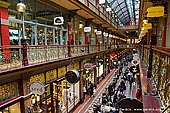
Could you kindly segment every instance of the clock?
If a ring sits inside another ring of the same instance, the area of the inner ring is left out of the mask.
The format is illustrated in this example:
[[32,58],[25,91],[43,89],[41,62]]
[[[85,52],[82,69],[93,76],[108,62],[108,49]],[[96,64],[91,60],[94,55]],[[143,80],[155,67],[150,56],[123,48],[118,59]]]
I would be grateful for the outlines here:
[[70,70],[72,71],[68,71],[65,75],[65,77],[66,81],[72,84],[73,84],[77,83],[80,79],[80,76],[78,71],[76,70]]

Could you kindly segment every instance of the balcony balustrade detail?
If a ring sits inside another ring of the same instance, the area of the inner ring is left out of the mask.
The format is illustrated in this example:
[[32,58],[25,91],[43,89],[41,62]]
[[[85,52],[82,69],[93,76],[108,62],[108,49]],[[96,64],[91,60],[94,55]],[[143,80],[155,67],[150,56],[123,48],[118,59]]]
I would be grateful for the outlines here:
[[[153,54],[152,71],[152,76],[151,80],[153,80],[153,88],[157,91],[158,95],[160,98],[162,102],[163,107],[164,109],[168,108],[170,104],[169,105],[170,101],[170,49],[168,48],[158,47],[154,46],[153,49]],[[149,64],[149,57],[148,59],[149,53],[149,47],[147,46],[145,46],[144,51],[144,60],[147,65]],[[167,109],[168,110],[167,112],[169,113],[170,111],[169,109]]]
[[[90,53],[96,53],[101,51],[105,51],[110,49],[114,49],[118,48],[123,49],[130,48],[134,48],[137,46],[135,45],[118,45],[120,46],[114,45],[104,45],[100,44],[102,45],[63,45],[43,46],[36,46],[28,45],[27,48],[27,53],[28,65],[30,65],[47,62],[52,61],[59,59],[73,57],[78,56],[87,55]],[[4,47],[0,47],[1,51],[0,52],[0,71],[13,69],[14,68],[24,67],[23,53],[23,46],[6,46]],[[71,48],[70,54],[71,56],[68,55],[69,51],[68,46]]]

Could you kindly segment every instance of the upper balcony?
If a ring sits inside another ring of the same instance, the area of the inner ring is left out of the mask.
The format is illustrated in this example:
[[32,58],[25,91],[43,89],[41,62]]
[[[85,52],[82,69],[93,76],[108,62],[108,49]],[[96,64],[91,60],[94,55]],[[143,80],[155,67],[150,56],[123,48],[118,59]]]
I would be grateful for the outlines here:
[[45,45],[41,45],[37,46],[27,45],[23,47],[24,46],[6,46],[0,47],[1,50],[0,55],[0,70],[1,72],[5,71],[9,71],[9,70],[26,66],[30,66],[35,64],[39,64],[47,62],[52,62],[57,60],[58,59],[66,59],[74,57],[78,57],[80,56],[87,55],[99,52],[112,51],[116,49],[129,49],[136,48],[136,45],[125,44],[123,45],[112,45],[110,44],[106,45],[101,44],[97,45]]

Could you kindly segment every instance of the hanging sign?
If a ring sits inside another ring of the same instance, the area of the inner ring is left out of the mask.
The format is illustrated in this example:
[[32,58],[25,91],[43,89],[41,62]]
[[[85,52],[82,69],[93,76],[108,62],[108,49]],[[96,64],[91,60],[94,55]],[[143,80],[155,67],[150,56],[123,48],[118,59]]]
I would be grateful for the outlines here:
[[103,33],[100,31],[96,31],[96,35],[101,35]]
[[139,65],[135,65],[137,66],[131,66],[130,68],[130,72],[134,74],[139,73],[140,72]]
[[44,85],[42,83],[38,82],[33,82],[30,86],[30,91],[34,94],[42,95],[45,91]]
[[80,76],[78,71],[76,70],[70,70],[72,71],[68,71],[65,75],[65,77],[66,81],[70,83],[70,84],[74,84],[78,82],[80,80]]
[[99,0],[99,4],[104,4],[105,2],[105,0]]
[[143,24],[143,29],[145,30],[152,29],[152,23],[146,23],[148,24]]
[[93,65],[92,63],[86,63],[85,65],[84,63],[84,68],[87,69],[91,69]]
[[91,27],[84,27],[84,32],[91,32]]
[[106,37],[110,34],[107,33],[102,34]]
[[155,7],[151,7],[147,8],[147,17],[160,17],[164,16],[164,7],[162,6],[153,6]]
[[137,59],[133,60],[132,61],[131,63],[133,63],[131,64],[135,66],[139,64],[139,60],[135,60]]
[[62,25],[64,21],[64,18],[62,17],[55,17],[54,20],[54,25]]

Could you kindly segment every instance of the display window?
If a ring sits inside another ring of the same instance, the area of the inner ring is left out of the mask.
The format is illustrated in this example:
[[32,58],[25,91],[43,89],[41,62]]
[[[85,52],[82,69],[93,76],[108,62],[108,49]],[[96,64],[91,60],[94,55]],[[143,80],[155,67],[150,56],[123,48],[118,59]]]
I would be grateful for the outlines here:
[[97,77],[101,77],[103,73],[103,65],[98,65],[100,66],[95,68],[97,68]]
[[0,113],[21,113],[20,108],[20,103],[16,103],[16,104],[10,106],[2,110],[0,110]]
[[42,101],[41,106],[41,108],[44,112],[45,108],[48,108],[45,110],[50,111],[51,111],[51,103],[52,105],[51,101],[50,90],[50,85],[49,85],[45,88],[46,90],[46,94],[45,92],[42,96],[41,94],[41,103]]
[[79,70],[79,62],[76,62],[74,65],[74,69]]
[[39,73],[41,74],[34,75],[30,77],[30,84],[34,82],[46,83],[45,82],[45,80],[44,73]]
[[0,102],[2,102],[8,99],[19,95],[18,86],[18,82],[10,82],[12,83],[5,84],[1,86],[0,87]]
[[66,66],[65,66],[58,68],[58,78],[64,77],[66,73]]
[[55,95],[58,99],[58,110],[62,112],[66,111],[67,109],[70,110],[77,104],[80,98],[79,91],[80,87],[79,89],[79,82],[73,85],[74,84],[69,84],[66,80],[62,80],[62,81],[56,83],[52,83],[54,84],[54,97]]
[[56,69],[52,69],[54,70],[47,71],[46,74],[46,82],[48,82],[49,81],[57,78],[57,73]]

